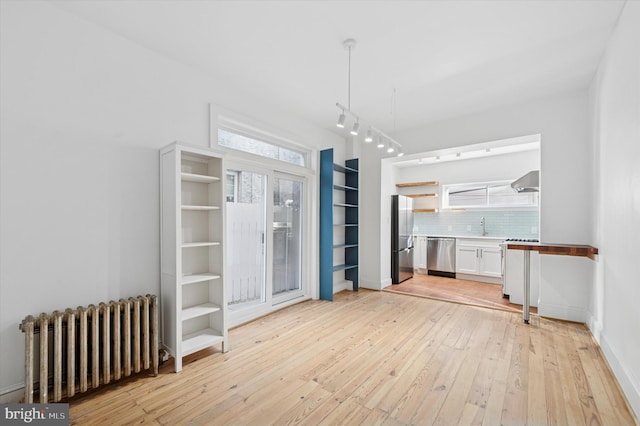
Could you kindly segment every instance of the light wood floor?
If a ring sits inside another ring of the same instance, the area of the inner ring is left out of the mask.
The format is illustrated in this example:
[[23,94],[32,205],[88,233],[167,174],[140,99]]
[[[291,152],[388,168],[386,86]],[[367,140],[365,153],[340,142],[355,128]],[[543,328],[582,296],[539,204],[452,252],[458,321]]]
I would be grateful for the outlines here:
[[415,424],[558,425],[632,425],[636,423],[599,349],[583,325],[532,317],[531,326],[524,325],[519,314],[391,293],[362,290],[357,293],[343,292],[336,295],[334,302],[306,301],[230,331],[231,350],[225,354],[213,351],[192,356],[180,374],[171,373],[171,365],[162,365],[160,377],[142,377],[111,386],[71,401],[70,416],[73,424],[128,424],[145,423],[169,425],[191,424],[250,425],[320,424],[333,425]]
[[[392,285],[384,289],[387,291],[393,291],[401,293],[447,301],[510,311],[522,313],[522,305],[510,303],[508,298],[503,297],[501,285],[491,284],[473,281],[449,278],[430,275],[414,274],[413,278],[396,285]],[[530,313],[537,313],[537,307],[530,307]]]

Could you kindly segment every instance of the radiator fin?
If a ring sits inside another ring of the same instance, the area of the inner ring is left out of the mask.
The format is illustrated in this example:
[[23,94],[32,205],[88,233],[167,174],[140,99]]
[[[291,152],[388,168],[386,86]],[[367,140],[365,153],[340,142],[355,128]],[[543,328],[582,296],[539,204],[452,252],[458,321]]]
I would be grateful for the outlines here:
[[[83,307],[41,314],[37,317],[26,316],[19,327],[25,334],[25,403],[33,403],[35,390],[34,375],[38,375],[38,398],[40,403],[56,402],[94,388],[153,367],[153,374],[157,376],[159,362],[158,331],[158,309],[157,296],[149,295]],[[37,334],[39,344],[37,356],[34,350]]]

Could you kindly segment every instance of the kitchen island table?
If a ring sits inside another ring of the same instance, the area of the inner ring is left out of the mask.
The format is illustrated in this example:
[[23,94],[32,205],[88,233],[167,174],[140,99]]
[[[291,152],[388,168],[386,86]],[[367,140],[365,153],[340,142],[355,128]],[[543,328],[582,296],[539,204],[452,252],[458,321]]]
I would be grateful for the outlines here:
[[531,242],[508,242],[506,247],[507,249],[520,250],[524,250],[524,291],[523,314],[523,322],[529,324],[530,304],[530,251],[536,251],[541,254],[552,255],[564,255],[586,257],[594,260],[598,254],[598,249],[594,247],[586,245],[558,244],[554,244]]

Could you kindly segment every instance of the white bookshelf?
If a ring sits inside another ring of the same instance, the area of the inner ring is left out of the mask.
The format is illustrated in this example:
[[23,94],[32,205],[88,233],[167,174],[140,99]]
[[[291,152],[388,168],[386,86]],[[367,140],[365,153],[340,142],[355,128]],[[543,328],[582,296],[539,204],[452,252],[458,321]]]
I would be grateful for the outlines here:
[[205,148],[201,148],[175,143],[161,150],[161,274],[162,342],[167,351],[175,358],[175,372],[182,370],[182,357],[220,343],[222,352],[228,351],[228,340],[226,302],[224,279],[224,215],[225,211],[224,182],[225,170],[222,155]]

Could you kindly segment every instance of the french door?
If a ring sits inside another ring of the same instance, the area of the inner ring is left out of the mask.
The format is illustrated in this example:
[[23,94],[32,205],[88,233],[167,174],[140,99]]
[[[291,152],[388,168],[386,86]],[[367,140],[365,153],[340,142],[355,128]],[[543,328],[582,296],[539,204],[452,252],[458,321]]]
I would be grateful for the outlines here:
[[273,248],[272,296],[275,303],[280,303],[301,296],[302,288],[304,201],[304,183],[302,179],[294,176],[277,173],[274,177],[272,215],[273,213]]
[[232,317],[236,311],[266,303],[267,269],[267,252],[265,248],[266,241],[265,236],[268,231],[267,216],[267,190],[268,176],[264,173],[238,168],[228,168],[226,174],[226,222],[227,240],[226,257],[227,261],[226,270],[227,294],[228,304]]
[[304,295],[303,272],[305,218],[304,211],[304,178],[259,168],[241,163],[237,164],[229,163],[226,175],[226,222],[227,260],[226,277],[229,312],[229,322],[231,326],[262,316],[272,310],[275,305],[286,302]]

